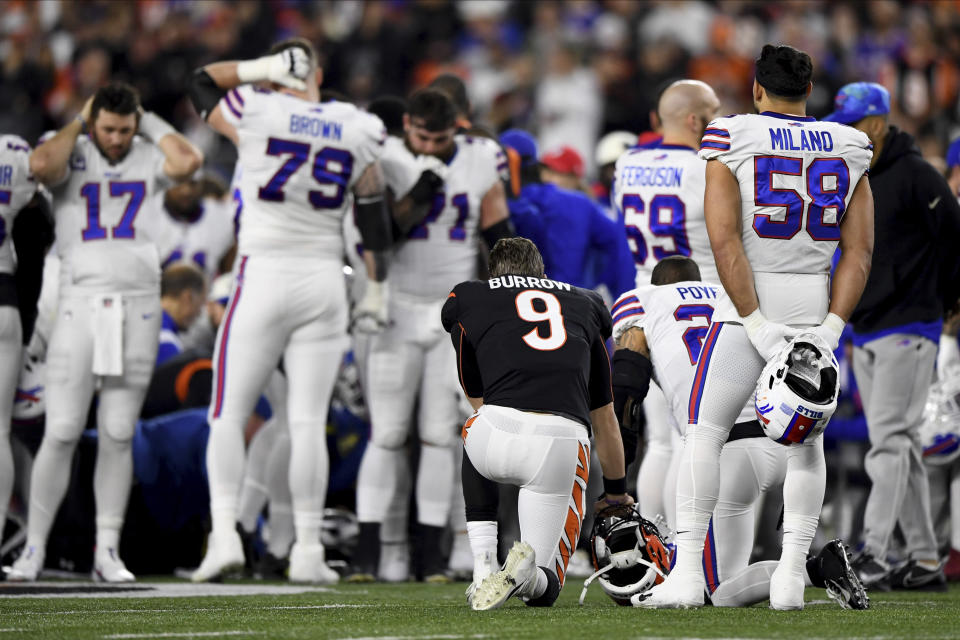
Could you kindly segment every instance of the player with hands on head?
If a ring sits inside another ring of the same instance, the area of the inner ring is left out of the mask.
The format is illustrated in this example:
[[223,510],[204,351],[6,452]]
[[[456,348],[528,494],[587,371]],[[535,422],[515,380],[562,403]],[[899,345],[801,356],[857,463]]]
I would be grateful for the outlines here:
[[86,422],[92,396],[99,389],[97,413],[98,450],[94,480],[97,531],[93,573],[96,579],[124,583],[135,579],[119,557],[119,541],[132,479],[131,440],[155,361],[160,327],[160,264],[158,250],[144,232],[155,212],[149,205],[171,180],[185,179],[202,165],[203,155],[159,116],[142,110],[135,89],[119,83],[100,88],[85,104],[80,115],[36,148],[30,156],[30,171],[52,191],[58,253],[61,261],[58,309],[47,352],[46,430],[32,470],[26,548],[7,577],[13,580],[34,581],[43,567],[47,540],[70,476],[70,460]]
[[[604,477],[605,505],[632,505],[626,490],[623,447],[611,397],[609,360],[604,346],[611,329],[610,316],[598,294],[546,278],[541,257],[532,241],[522,238],[499,240],[490,253],[490,280],[461,282],[449,295],[440,315],[456,350],[461,386],[475,412],[465,423],[461,434],[464,444],[462,476],[469,536],[475,559],[474,581],[467,595],[473,610],[494,609],[515,595],[531,606],[551,606],[560,592],[570,557],[575,549],[587,503],[591,427]],[[515,543],[501,569],[496,571],[498,482],[519,486],[518,512],[521,540]]]
[[288,380],[287,412],[292,450],[289,471],[296,539],[290,553],[289,579],[296,582],[335,583],[339,576],[327,566],[320,536],[329,470],[325,428],[330,397],[348,339],[345,284],[342,272],[342,219],[353,206],[365,249],[370,281],[355,316],[366,328],[377,329],[387,322],[383,283],[386,276],[385,253],[390,245],[390,231],[379,159],[386,134],[381,120],[342,101],[319,103],[322,74],[314,47],[304,39],[290,39],[275,44],[268,55],[255,60],[212,63],[194,72],[190,93],[194,106],[212,128],[233,141],[238,150],[239,188],[243,204],[234,284],[225,317],[219,328],[214,356],[214,396],[210,409],[210,435],[207,458],[213,528],[205,558],[193,576],[194,581],[210,581],[244,564],[243,548],[235,527],[245,462],[243,427],[282,357]]
[[[657,608],[698,607],[704,603],[703,548],[720,485],[720,453],[735,421],[754,389],[768,358],[780,352],[797,329],[836,324],[834,318],[849,318],[863,291],[870,267],[873,242],[873,205],[869,182],[863,179],[872,156],[868,138],[856,130],[833,123],[821,123],[805,115],[813,70],[809,55],[788,46],[765,45],[757,60],[753,96],[758,113],[718,118],[708,125],[701,143],[700,156],[706,159],[705,219],[719,275],[730,304],[719,305],[702,345],[688,407],[689,416],[677,485],[677,563],[667,579],[647,593],[636,605]],[[802,609],[806,554],[817,528],[826,480],[822,437],[789,448],[784,493],[784,538],[780,563],[771,578],[770,601],[774,609]],[[829,268],[837,245],[842,252],[831,284]]]

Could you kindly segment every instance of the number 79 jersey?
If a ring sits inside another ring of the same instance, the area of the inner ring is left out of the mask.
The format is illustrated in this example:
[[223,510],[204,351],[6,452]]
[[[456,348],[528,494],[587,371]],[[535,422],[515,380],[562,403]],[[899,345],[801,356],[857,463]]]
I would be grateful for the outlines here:
[[568,417],[590,427],[590,412],[611,402],[610,367],[605,345],[611,329],[610,316],[598,294],[550,279],[505,275],[485,281],[469,281],[458,284],[449,295],[442,309],[441,320],[445,330],[451,333],[457,353],[461,385],[470,397],[483,397],[484,403],[527,411],[551,413]]
[[716,119],[708,125],[701,142],[700,157],[705,160],[718,159],[736,176],[740,186],[743,246],[754,272],[801,274],[824,274],[829,272],[831,260],[840,238],[840,224],[858,181],[867,172],[872,156],[872,147],[866,135],[852,127],[830,122],[818,122],[813,118],[766,112],[759,114],[736,115]]
[[239,184],[242,206],[237,249],[241,255],[306,255],[340,260],[343,252],[341,221],[352,202],[348,192],[366,169],[381,154],[386,132],[380,119],[349,104],[336,101],[318,103],[244,84],[227,92],[219,104],[221,114],[238,132],[238,167],[243,173]]
[[[626,292],[617,300],[612,309],[614,338],[619,339],[629,328],[636,327],[643,329],[653,365],[655,378],[665,395],[678,425],[686,425],[688,421],[690,391],[698,369],[697,365],[715,309],[727,302],[727,297],[721,285],[700,281],[688,281],[659,286],[648,285]],[[746,408],[736,422],[741,422],[756,419]]]
[[653,268],[657,262],[669,256],[680,255],[692,258],[698,264],[703,280],[719,282],[704,219],[705,161],[699,158],[693,148],[680,145],[661,145],[656,148],[630,149],[617,160],[615,172],[613,202],[623,216],[628,242],[635,261],[637,287],[649,284]]

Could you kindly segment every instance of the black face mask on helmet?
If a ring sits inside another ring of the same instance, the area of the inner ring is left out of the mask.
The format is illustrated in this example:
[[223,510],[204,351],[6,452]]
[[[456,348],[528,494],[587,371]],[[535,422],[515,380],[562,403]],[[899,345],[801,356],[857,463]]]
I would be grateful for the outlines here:
[[652,522],[643,518],[634,507],[612,507],[597,514],[590,538],[591,555],[596,572],[585,581],[579,602],[583,602],[590,584],[597,580],[605,593],[618,605],[631,606],[630,597],[647,591],[664,580],[671,567],[670,555],[658,529]]

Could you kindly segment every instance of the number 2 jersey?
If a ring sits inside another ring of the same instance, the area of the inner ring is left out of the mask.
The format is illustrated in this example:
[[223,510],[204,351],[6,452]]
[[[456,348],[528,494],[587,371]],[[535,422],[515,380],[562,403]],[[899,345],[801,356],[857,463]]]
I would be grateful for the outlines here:
[[78,289],[90,292],[121,293],[158,293],[160,269],[158,253],[149,232],[155,217],[162,214],[157,208],[157,195],[169,185],[163,170],[165,157],[158,147],[140,136],[134,136],[128,154],[114,165],[102,154],[89,136],[80,135],[69,158],[67,174],[63,181],[52,187],[57,252],[61,259],[60,290]]
[[590,412],[611,402],[610,365],[604,342],[611,333],[610,316],[598,294],[550,279],[505,275],[485,281],[469,281],[458,284],[448,296],[441,313],[442,325],[451,335],[457,356],[461,385],[469,397],[482,397],[484,403],[527,411],[552,413],[572,419],[590,428]]
[[500,178],[499,171],[506,167],[506,158],[497,143],[489,139],[458,135],[454,139],[456,147],[453,157],[448,161],[449,168],[443,190],[435,195],[433,204],[422,223],[412,228],[405,241],[398,246],[392,258],[389,277],[391,290],[429,302],[439,301],[459,282],[477,277],[478,234],[481,200]]
[[[727,297],[721,285],[699,281],[689,281],[657,286],[648,285],[626,292],[617,300],[612,309],[614,338],[619,339],[631,326],[643,329],[654,370],[654,377],[667,398],[677,426],[681,431],[688,422],[690,392],[698,370],[697,364],[714,313],[720,304],[726,304]],[[750,402],[737,419],[737,423],[756,419]]]
[[13,248],[12,233],[14,220],[19,211],[31,201],[37,190],[37,185],[30,172],[29,165],[30,147],[22,138],[12,135],[0,135],[0,274],[12,274],[15,270],[16,261]]
[[[717,159],[730,169],[738,181],[740,189],[743,246],[754,273],[761,309],[769,320],[794,324],[819,324],[828,310],[830,264],[840,238],[840,224],[858,182],[868,169],[872,156],[872,147],[866,135],[852,127],[830,122],[819,122],[812,118],[765,112],[760,114],[735,115],[716,119],[708,125],[701,142],[700,157],[705,160]],[[738,320],[731,304],[718,313],[718,321]]]
[[242,205],[238,239],[238,252],[242,255],[304,255],[341,260],[343,252],[341,219],[353,203],[347,194],[359,177],[381,154],[386,133],[380,119],[347,103],[335,101],[318,103],[248,85],[243,85],[227,92],[219,103],[221,115],[237,130],[238,167],[243,171],[239,186]]
[[628,241],[636,265],[636,287],[649,284],[653,268],[660,259],[675,255],[688,256],[696,262],[705,281],[719,282],[714,259],[704,220],[705,161],[699,158],[695,149],[686,146],[662,144],[653,148],[631,149],[621,156],[616,163],[613,200],[623,217]]

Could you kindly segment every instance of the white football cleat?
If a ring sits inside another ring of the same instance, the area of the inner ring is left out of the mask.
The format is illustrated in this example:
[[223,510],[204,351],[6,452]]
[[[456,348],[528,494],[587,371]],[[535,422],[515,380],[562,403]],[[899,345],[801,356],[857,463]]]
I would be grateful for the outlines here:
[[410,574],[410,559],[409,546],[407,542],[398,542],[381,544],[381,549],[378,574],[379,579],[385,582],[405,582],[409,580]]
[[111,583],[126,583],[135,581],[135,576],[127,569],[119,556],[117,551],[113,546],[102,550],[98,548],[95,552],[94,561],[94,568],[92,572],[92,576],[95,581]]
[[481,582],[490,575],[494,573],[498,570],[496,559],[496,554],[493,550],[479,555],[474,558],[473,571],[473,579],[465,593],[468,604],[472,606],[474,593]]
[[289,560],[288,577],[291,582],[317,584],[336,584],[339,580],[339,574],[328,566],[325,561],[325,548],[319,543],[311,545],[295,542],[291,550]]
[[192,582],[208,582],[220,579],[226,574],[243,569],[245,562],[242,542],[236,530],[229,530],[220,535],[211,533],[208,539],[208,548],[203,560],[191,577]]
[[805,585],[802,575],[792,574],[781,560],[771,576],[770,583],[770,608],[776,610],[802,610],[804,606],[804,593]]
[[515,595],[521,597],[528,595],[536,584],[537,569],[534,550],[528,543],[521,541],[516,541],[513,546],[501,570],[488,576],[480,582],[472,595],[471,606],[473,610],[490,610],[500,607],[506,600]]
[[45,554],[43,549],[33,546],[26,546],[5,577],[7,581],[16,582],[32,582],[36,581],[43,568]]
[[704,606],[704,580],[701,574],[692,575],[687,577],[675,572],[668,575],[662,583],[645,592],[633,595],[630,600],[633,607],[664,609],[678,609],[698,608]]

